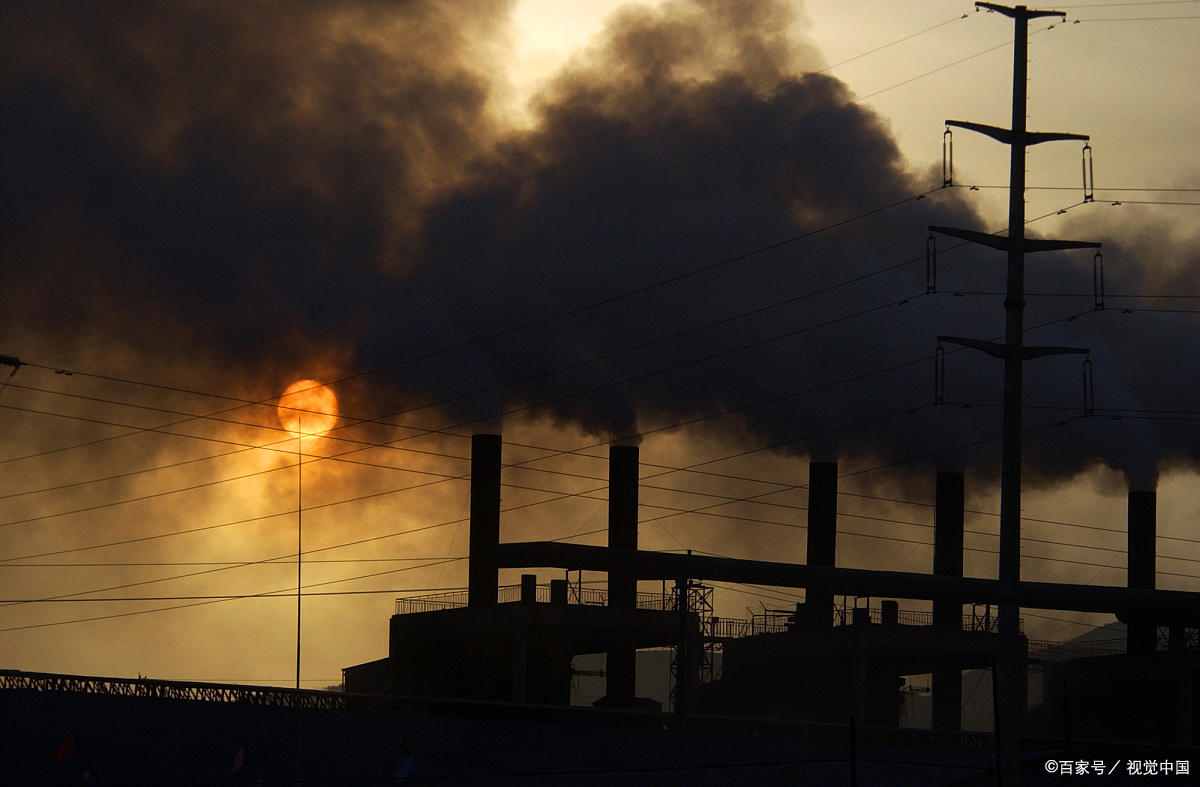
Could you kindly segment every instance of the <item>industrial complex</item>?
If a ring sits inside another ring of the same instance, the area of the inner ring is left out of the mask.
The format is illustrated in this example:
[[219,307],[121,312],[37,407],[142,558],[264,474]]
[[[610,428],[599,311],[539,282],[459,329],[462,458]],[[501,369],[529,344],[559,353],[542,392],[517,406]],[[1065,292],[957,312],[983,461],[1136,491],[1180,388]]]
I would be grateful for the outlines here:
[[[1044,356],[1088,352],[1079,348],[1023,345],[1024,254],[1096,247],[1095,243],[1024,238],[1025,147],[1086,136],[1025,130],[1027,20],[1056,13],[978,3],[1014,19],[1017,25],[1012,128],[947,120],[947,126],[979,132],[1012,147],[1011,215],[1007,237],[938,226],[929,230],[1007,252],[1006,342],[938,337],[995,356],[1006,363],[998,578],[964,575],[965,475],[929,470],[935,508],[932,564],[909,572],[854,569],[839,565],[839,466],[831,460],[808,463],[806,561],[799,563],[651,551],[639,548],[640,447],[618,439],[608,449],[607,546],[507,541],[500,508],[505,443],[500,433],[471,435],[468,590],[397,598],[395,614],[356,636],[388,643],[386,658],[345,667],[340,692],[0,671],[0,784],[605,785],[1040,785],[1104,779],[1113,784],[1193,782],[1200,769],[1200,593],[1156,588],[1156,490],[1127,489],[1127,585],[1122,587],[1024,581],[1020,572],[1022,363]],[[1025,636],[1021,609],[1113,614],[1121,624],[1105,639],[1051,643]],[[803,592],[803,602],[739,619],[715,616],[710,582]],[[601,682],[603,695],[584,703],[573,688],[582,677]],[[662,672],[663,692],[648,690],[652,670]],[[582,572],[603,578],[604,588],[583,584]],[[501,585],[501,571],[520,575],[520,584]],[[1084,188],[1087,196],[1091,148],[1085,147]],[[916,695],[929,706],[924,716],[909,706]]]

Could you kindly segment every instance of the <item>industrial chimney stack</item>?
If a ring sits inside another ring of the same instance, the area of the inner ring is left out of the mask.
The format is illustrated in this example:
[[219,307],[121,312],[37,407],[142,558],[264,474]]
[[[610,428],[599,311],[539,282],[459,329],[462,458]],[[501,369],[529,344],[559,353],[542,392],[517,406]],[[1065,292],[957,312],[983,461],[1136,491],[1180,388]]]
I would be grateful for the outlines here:
[[[838,465],[834,462],[810,462],[808,513],[807,565],[834,567],[836,561],[837,493]],[[822,628],[833,627],[833,592],[825,588],[809,586],[806,590],[806,601],[803,608],[806,626]]]
[[[635,446],[612,446],[610,450],[608,544],[611,548],[638,549],[639,448]],[[606,651],[606,703],[618,706],[632,706],[636,691],[636,649],[625,644]],[[612,607],[636,610],[637,577],[625,572],[611,571],[608,578],[608,604]]]
[[468,606],[495,605],[498,600],[498,569],[490,551],[499,543],[501,492],[501,465],[502,437],[494,434],[477,434],[472,436],[470,500]]
[[[964,474],[955,472],[938,472],[936,481],[935,504],[935,525],[933,571],[934,575],[963,577],[965,485]],[[956,659],[949,657],[939,662],[932,671],[933,726],[940,730],[961,730],[962,682],[962,666]],[[933,622],[935,626],[958,629],[962,627],[962,602],[933,601]]]
[[[1131,588],[1154,589],[1156,584],[1156,491],[1130,491],[1128,498],[1127,586]],[[1130,618],[1127,624],[1127,653],[1153,653],[1157,648],[1157,629],[1153,619],[1139,616]]]

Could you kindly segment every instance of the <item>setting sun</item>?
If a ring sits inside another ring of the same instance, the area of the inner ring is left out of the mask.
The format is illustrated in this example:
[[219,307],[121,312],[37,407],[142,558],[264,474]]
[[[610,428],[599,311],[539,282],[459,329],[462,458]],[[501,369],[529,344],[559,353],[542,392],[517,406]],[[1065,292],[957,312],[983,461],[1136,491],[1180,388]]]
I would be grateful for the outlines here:
[[304,379],[291,384],[280,397],[277,408],[277,415],[282,426],[295,434],[301,433],[307,436],[320,435],[330,430],[336,424],[338,409],[337,398],[331,389],[314,380]]

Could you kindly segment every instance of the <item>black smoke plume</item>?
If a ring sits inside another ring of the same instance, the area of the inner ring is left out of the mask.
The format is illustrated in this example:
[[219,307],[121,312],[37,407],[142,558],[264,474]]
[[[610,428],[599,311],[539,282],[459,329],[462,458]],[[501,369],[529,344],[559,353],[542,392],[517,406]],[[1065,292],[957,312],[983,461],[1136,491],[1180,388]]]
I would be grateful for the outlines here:
[[[982,217],[926,163],[904,161],[885,121],[827,73],[809,45],[789,37],[790,10],[775,1],[673,0],[657,10],[627,7],[532,100],[532,126],[513,127],[495,100],[508,3],[342,1],[304,3],[196,3],[10,4],[3,13],[0,94],[3,160],[3,351],[39,362],[266,400],[316,363],[337,386],[347,414],[469,429],[519,415],[579,426],[599,438],[623,438],[693,420],[751,446],[840,457],[853,468],[918,459],[895,473],[956,466],[993,478],[999,443],[1000,364],[967,351],[947,355],[947,404],[933,408],[933,350],[939,333],[995,339],[1003,333],[1002,295],[962,295],[1003,289],[1003,257],[988,250],[942,248],[936,294],[925,294],[925,227],[940,224],[995,231],[1002,217]],[[1029,299],[1027,342],[1091,347],[1100,408],[1187,410],[1200,383],[1188,349],[1199,337],[1191,316],[1091,311],[1091,257],[1072,252],[1030,261],[1029,290],[1083,296]],[[1028,437],[1026,459],[1032,483],[1054,484],[1101,462],[1147,485],[1164,465],[1194,465],[1200,449],[1191,421],[1083,419],[1078,358],[1039,360],[1027,374]],[[1095,224],[1083,213],[1076,237],[1106,241],[1109,292],[1196,290],[1196,241],[1141,226]]]

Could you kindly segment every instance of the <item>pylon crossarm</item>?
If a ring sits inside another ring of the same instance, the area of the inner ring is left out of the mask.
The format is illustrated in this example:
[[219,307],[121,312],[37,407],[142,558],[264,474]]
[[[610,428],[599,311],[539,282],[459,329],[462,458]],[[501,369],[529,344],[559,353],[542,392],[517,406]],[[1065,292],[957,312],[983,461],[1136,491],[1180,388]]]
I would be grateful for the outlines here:
[[1026,147],[1046,142],[1057,141],[1090,141],[1090,137],[1086,135],[1062,132],[1026,132]]
[[1015,18],[1022,17],[1026,19],[1036,18],[1050,16],[1058,16],[1066,19],[1066,14],[1060,11],[1028,9],[1022,6],[1012,8],[997,4],[986,2],[975,2],[976,8],[983,8],[1000,13],[1011,18]]
[[1024,249],[1026,253],[1035,252],[1089,248],[1100,249],[1102,244],[1094,242],[1063,240],[1043,239],[1024,239]]
[[989,136],[1005,144],[1011,144],[1012,140],[1012,133],[1010,130],[994,126],[966,121],[950,120],[946,120],[944,125],[952,127],[959,127]]
[[[937,336],[938,341],[955,344],[979,350],[995,357],[1003,359],[1008,356],[1009,349],[1007,345],[995,342],[973,339],[963,337]],[[1074,354],[1089,354],[1091,350],[1084,348],[1078,348],[1054,346],[1033,347],[1023,346],[1020,348],[1022,360],[1030,360],[1051,355]]]
[[[949,127],[959,127],[989,136],[1004,144],[1013,144],[1014,140],[1011,130],[999,127],[967,121],[946,120],[945,125]],[[1024,143],[1026,147],[1052,141],[1090,141],[1090,136],[1064,132],[1025,132]]]
[[929,225],[929,231],[947,235],[994,248],[1003,251],[1007,251],[1009,247],[1009,238],[975,231],[946,227]]
[[939,336],[937,338],[939,342],[945,342],[959,345],[979,350],[995,357],[1003,359],[1008,356],[1008,348],[1006,345],[994,342],[961,337]]
[[[1010,248],[1010,241],[1009,237],[956,228],[929,225],[929,232],[944,234],[1007,252]],[[1027,238],[1022,241],[1026,253],[1087,248],[1101,249],[1101,243],[1082,241],[1046,239],[1031,239]]]
[[1074,354],[1090,354],[1090,350],[1085,348],[1059,347],[1052,346],[1034,347],[1027,347],[1022,347],[1023,359],[1028,360],[1051,355]]

